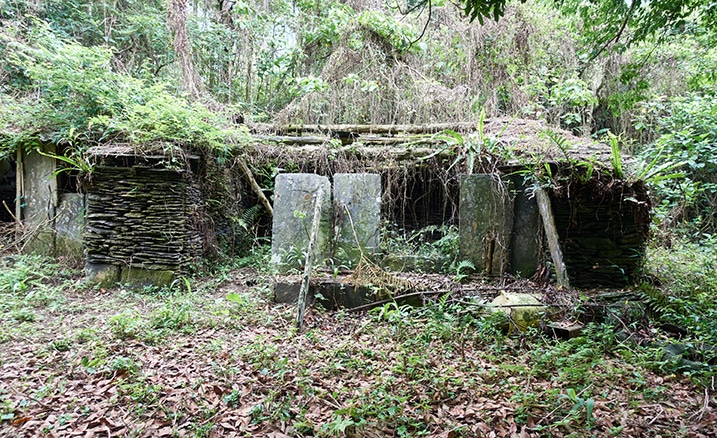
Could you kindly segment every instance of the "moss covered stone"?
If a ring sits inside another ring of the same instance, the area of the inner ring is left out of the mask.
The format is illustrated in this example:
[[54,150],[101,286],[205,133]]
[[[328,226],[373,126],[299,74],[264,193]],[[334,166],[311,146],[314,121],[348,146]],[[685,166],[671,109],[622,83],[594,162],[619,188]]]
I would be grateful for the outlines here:
[[308,247],[314,212],[314,207],[317,191],[323,191],[323,200],[321,210],[320,226],[313,256],[316,265],[330,255],[329,249],[331,228],[331,187],[328,177],[311,174],[281,174],[276,177],[275,186],[274,213],[272,229],[272,265],[280,272],[285,273],[295,270],[302,270],[305,257],[305,252]]
[[358,173],[360,174],[335,174],[333,191],[334,197],[334,206],[337,234],[336,238],[337,244],[334,258],[340,263],[353,268],[357,265],[362,251],[369,257],[378,250],[379,245],[381,214],[381,177],[377,174]]
[[169,270],[153,270],[134,267],[122,268],[120,271],[120,283],[142,286],[165,286],[169,285],[174,281],[175,275],[173,271]]
[[510,262],[510,254],[509,250],[513,225],[513,196],[511,192],[512,183],[509,179],[500,177],[496,175],[482,174],[480,175],[462,175],[460,182],[460,202],[459,219],[460,257],[473,263],[478,272],[494,276],[500,276],[507,272]]

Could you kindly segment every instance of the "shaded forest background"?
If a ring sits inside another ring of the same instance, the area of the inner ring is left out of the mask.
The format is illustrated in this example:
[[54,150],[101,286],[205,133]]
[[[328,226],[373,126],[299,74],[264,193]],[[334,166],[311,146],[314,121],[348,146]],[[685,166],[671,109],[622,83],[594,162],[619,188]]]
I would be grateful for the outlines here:
[[654,178],[653,191],[659,196],[657,215],[664,225],[689,224],[692,233],[714,233],[717,106],[713,101],[717,76],[713,11],[704,2],[662,2],[651,9],[642,5],[634,9],[622,2],[530,1],[508,3],[500,20],[486,19],[471,21],[464,16],[465,5],[442,1],[401,3],[376,0],[319,1],[315,0],[215,1],[44,1],[8,0],[0,8],[0,154],[9,155],[18,147],[32,148],[39,140],[63,145],[70,155],[82,163],[84,150],[93,144],[121,139],[137,145],[162,140],[175,146],[202,145],[224,154],[247,137],[246,130],[235,122],[322,123],[422,123],[448,121],[478,121],[479,115],[535,118],[598,139],[610,132],[618,136],[623,150],[638,155],[644,169],[665,162],[684,173],[685,179]]

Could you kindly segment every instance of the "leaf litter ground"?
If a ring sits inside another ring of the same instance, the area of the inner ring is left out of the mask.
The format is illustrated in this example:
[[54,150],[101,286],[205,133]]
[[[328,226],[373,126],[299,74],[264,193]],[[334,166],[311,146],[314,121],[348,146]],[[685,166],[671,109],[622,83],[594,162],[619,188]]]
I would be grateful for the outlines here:
[[[627,345],[601,351],[600,331],[572,341],[556,341],[538,336],[504,335],[491,320],[469,306],[451,307],[437,302],[420,311],[389,305],[369,313],[309,311],[303,334],[294,332],[294,307],[270,302],[270,278],[246,268],[225,272],[220,279],[195,280],[191,291],[177,292],[120,288],[110,290],[85,288],[68,279],[56,294],[19,312],[16,307],[1,317],[0,348],[0,437],[66,436],[92,437],[233,436],[497,436],[526,437],[549,436],[714,436],[717,417],[711,388],[698,387],[684,376],[656,373],[639,365],[643,349]],[[34,289],[25,290],[24,302]]]

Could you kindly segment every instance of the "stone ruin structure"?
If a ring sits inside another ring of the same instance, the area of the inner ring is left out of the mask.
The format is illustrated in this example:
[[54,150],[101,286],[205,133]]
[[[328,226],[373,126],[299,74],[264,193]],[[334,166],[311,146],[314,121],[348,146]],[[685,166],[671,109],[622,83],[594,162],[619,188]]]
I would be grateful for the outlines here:
[[185,272],[203,253],[202,237],[198,225],[200,219],[195,205],[201,205],[200,192],[195,181],[187,175],[188,170],[168,169],[156,161],[148,160],[142,163],[124,161],[118,156],[102,159],[102,165],[97,168],[88,194],[85,218],[86,226],[83,241],[86,256],[85,267],[86,276],[96,280],[127,283],[141,281],[160,284],[167,284],[173,281],[175,273]]
[[[547,191],[571,284],[581,287],[625,285],[633,281],[642,261],[649,222],[650,200],[642,182],[617,179],[609,173],[610,147],[562,133],[575,147],[559,151],[541,133],[548,128],[536,121],[510,121],[497,119],[487,122],[484,136],[493,139],[480,145],[473,172],[466,172],[464,151],[438,134],[448,129],[468,137],[476,131],[473,124],[449,124],[426,126],[364,126],[358,125],[281,127],[253,125],[253,143],[241,152],[250,167],[282,169],[278,176],[256,174],[260,187],[273,187],[274,221],[264,214],[258,218],[260,232],[272,235],[272,260],[281,270],[300,260],[316,189],[325,191],[321,228],[323,236],[316,248],[318,258],[330,257],[343,266],[356,266],[362,253],[375,254],[382,225],[386,223],[412,231],[430,225],[451,224],[459,227],[461,257],[472,262],[481,274],[499,276],[507,273],[530,278],[548,259],[542,228],[530,181],[524,177],[531,163],[548,164],[562,183]],[[70,255],[85,264],[87,276],[97,281],[165,284],[223,246],[237,247],[241,230],[237,225],[245,212],[262,212],[257,196],[231,163],[220,165],[209,157],[188,154],[178,158],[159,154],[140,154],[125,145],[105,145],[93,151],[96,167],[83,186],[67,184],[68,176],[56,176],[57,163],[50,157],[34,153],[17,156],[18,216],[32,235],[25,246],[27,250]],[[588,175],[574,163],[591,159],[596,170]]]
[[0,209],[4,210],[0,216],[0,221],[7,223],[16,223],[16,233],[24,235],[21,248],[27,252],[45,254],[60,255],[69,260],[79,263],[84,260],[82,237],[84,229],[84,213],[86,197],[78,188],[74,179],[67,173],[57,174],[58,162],[50,155],[56,153],[56,148],[48,143],[42,152],[34,151],[30,152],[18,151],[15,157],[0,160]]
[[[262,159],[269,159],[298,173],[279,175],[275,189],[276,209],[280,208],[280,200],[294,195],[282,193],[283,181],[291,179],[292,193],[312,192],[309,185],[298,189],[304,179],[325,176],[324,187],[328,191],[331,178],[336,186],[347,170],[340,163],[349,161],[351,171],[381,179],[381,205],[376,207],[373,195],[365,196],[381,213],[381,218],[370,218],[360,226],[380,227],[379,223],[392,223],[403,229],[416,230],[432,225],[451,224],[459,227],[460,259],[470,261],[479,273],[493,277],[507,274],[527,278],[546,273],[545,266],[554,263],[548,253],[543,223],[535,197],[535,182],[525,176],[531,174],[530,161],[537,167],[549,166],[558,183],[546,190],[565,266],[571,285],[579,287],[624,286],[634,281],[640,269],[649,227],[650,202],[646,187],[641,181],[622,180],[611,175],[611,147],[561,132],[574,147],[562,151],[541,133],[548,128],[534,121],[497,121],[491,132],[503,132],[503,137],[498,139],[504,156],[498,156],[497,151],[487,151],[476,160],[481,165],[470,175],[456,165],[456,151],[436,145],[444,138],[427,133],[432,127],[410,126],[377,127],[347,125],[286,127],[257,136]],[[288,236],[281,225],[291,220],[278,214],[274,217],[273,254],[275,262],[292,247],[295,253],[306,246],[306,233]],[[325,228],[324,241],[346,233],[345,223],[337,229]],[[299,210],[310,216],[310,203],[305,203],[302,211],[294,201],[290,201],[289,216]],[[434,130],[471,128],[460,124],[434,126]],[[335,257],[328,247],[323,257]],[[334,147],[321,146],[332,139]],[[364,189],[358,189],[354,196],[361,197]],[[505,131],[506,123],[515,126]],[[329,217],[329,207],[322,210]],[[431,267],[421,266],[423,272]]]
[[355,267],[363,253],[372,255],[378,251],[381,222],[381,179],[379,174],[333,174],[333,192],[331,183],[327,177],[314,174],[298,174],[281,174],[277,176],[274,196],[275,204],[272,231],[272,263],[284,272],[303,267],[298,263],[302,257],[294,257],[304,248],[309,237],[308,229],[313,217],[314,210],[313,205],[316,192],[323,191],[319,238],[315,250],[314,258],[320,260],[330,257],[335,258],[335,262],[350,267]]

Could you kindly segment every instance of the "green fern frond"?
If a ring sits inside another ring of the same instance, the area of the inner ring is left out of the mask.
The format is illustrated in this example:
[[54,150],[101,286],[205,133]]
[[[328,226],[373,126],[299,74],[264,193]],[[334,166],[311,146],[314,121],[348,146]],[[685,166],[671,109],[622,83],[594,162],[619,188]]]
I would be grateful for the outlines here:
[[611,133],[609,133],[609,140],[611,147],[611,158],[610,160],[613,168],[614,176],[617,178],[623,178],[624,176],[621,153],[619,145],[619,141],[618,137]]
[[251,229],[260,216],[263,210],[263,206],[261,204],[257,204],[244,211],[242,215],[241,219],[246,226],[247,229]]
[[658,315],[662,315],[671,311],[671,308],[668,296],[665,293],[651,285],[644,283],[636,290],[636,293],[639,297],[641,302],[648,307],[649,310]]
[[471,273],[476,271],[475,265],[471,261],[467,260],[461,260],[455,267],[455,274],[454,279],[459,282],[468,277]]

